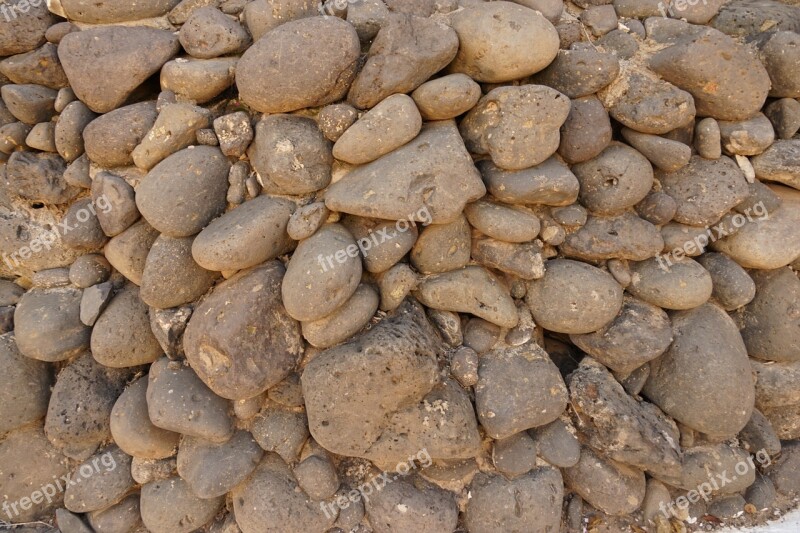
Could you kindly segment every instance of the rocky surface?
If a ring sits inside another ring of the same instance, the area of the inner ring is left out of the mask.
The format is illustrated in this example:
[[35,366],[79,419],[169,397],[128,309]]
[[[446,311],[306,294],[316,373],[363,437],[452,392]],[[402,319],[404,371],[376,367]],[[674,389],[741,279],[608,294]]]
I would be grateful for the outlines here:
[[0,5],[0,521],[0,527],[21,533],[381,533],[416,531],[431,533],[685,532],[762,523],[798,505],[800,471],[800,14],[796,1],[469,0],[10,0]]

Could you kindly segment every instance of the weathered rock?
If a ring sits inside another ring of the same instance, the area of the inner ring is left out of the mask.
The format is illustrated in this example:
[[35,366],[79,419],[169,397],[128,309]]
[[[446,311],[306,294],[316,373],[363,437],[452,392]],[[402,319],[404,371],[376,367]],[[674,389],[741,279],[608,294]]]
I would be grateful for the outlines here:
[[83,132],[88,124],[94,120],[97,116],[87,106],[78,100],[67,105],[61,113],[58,120],[55,125],[54,134],[55,147],[63,159],[69,163],[73,161],[83,154],[85,149],[83,136]]
[[24,355],[33,359],[49,362],[66,360],[80,353],[89,347],[91,329],[80,322],[80,305],[82,290],[67,287],[50,289],[32,289],[24,294],[17,305],[15,313],[15,338],[18,349]]
[[481,424],[492,438],[499,439],[508,437],[520,431],[550,423],[562,415],[567,403],[567,390],[557,368],[544,350],[534,343],[511,348],[501,348],[483,355],[478,369],[479,379],[475,387],[476,409]]
[[393,94],[411,92],[453,60],[459,47],[459,39],[454,29],[440,21],[434,19],[402,14],[394,14],[389,16],[372,43],[364,65],[353,82],[348,95],[349,102],[359,108],[370,108]]
[[160,69],[162,65],[176,54],[180,48],[177,36],[166,31],[143,27],[107,26],[66,34],[59,44],[59,57],[71,86],[80,100],[96,113],[106,113],[120,106],[141,83]]
[[193,11],[181,28],[179,32],[180,43],[189,55],[197,58],[208,59],[230,54],[242,53],[250,43],[250,36],[237,20],[226,15],[216,7],[206,6]]
[[558,530],[561,526],[561,503],[563,498],[564,486],[560,472],[554,468],[541,467],[512,481],[496,474],[480,473],[474,478],[470,487],[471,496],[464,515],[465,524],[471,533],[488,533],[496,531],[541,533]]
[[0,34],[0,56],[8,56],[28,52],[43,44],[45,40],[45,31],[58,20],[48,9],[48,5],[44,2],[31,3],[24,0],[11,0],[5,4],[10,15],[4,14],[3,30]]
[[665,309],[673,309],[682,310],[696,308],[710,299],[713,287],[711,275],[702,266],[692,259],[687,257],[681,258],[659,255],[652,259],[631,263],[632,281],[627,290],[633,295],[647,302]]
[[362,329],[372,318],[378,308],[379,300],[377,292],[368,285],[361,284],[350,298],[340,307],[330,315],[314,321],[307,321],[302,323],[302,335],[312,346],[319,348],[327,348],[348,339]]
[[245,154],[247,148],[253,139],[254,135],[249,116],[244,111],[239,111],[216,118],[213,122],[214,131],[219,142],[220,149],[225,155],[235,157],[240,157]]
[[[75,483],[66,487],[64,498],[64,506],[72,512],[81,513],[104,509],[118,502],[133,488],[135,484],[130,472],[131,457],[115,446],[111,446],[87,459],[77,467],[72,477],[77,478]],[[88,477],[85,472],[92,472]]]
[[610,323],[621,309],[623,302],[622,289],[612,276],[588,264],[566,259],[557,259],[546,262],[546,272],[543,278],[529,282],[526,301],[537,324],[546,329],[557,332],[574,334],[589,333],[605,326]]
[[94,358],[105,366],[116,368],[137,366],[155,361],[161,353],[161,349],[150,328],[147,305],[140,299],[140,291],[135,285],[129,284],[116,295],[94,325],[91,337],[91,348]]
[[578,463],[581,451],[581,446],[575,434],[576,431],[566,414],[551,423],[534,429],[528,430],[528,434],[532,437],[536,446],[538,455],[547,462],[557,467],[562,468],[572,467]]
[[370,162],[410,141],[419,133],[422,126],[422,118],[414,102],[409,96],[402,94],[394,94],[380,102],[345,131],[333,147],[333,156],[337,159],[356,165]]
[[[335,514],[322,508],[318,502],[313,501],[298,487],[296,479],[286,464],[277,455],[267,454],[247,481],[236,487],[232,492],[236,522],[243,533],[278,533],[287,529],[299,531],[325,531],[332,526],[336,518]],[[270,516],[274,519],[265,524],[264,516]]]
[[539,233],[540,221],[532,211],[516,206],[507,205],[482,199],[466,206],[465,215],[471,226],[490,237],[513,243],[533,241]]
[[446,120],[454,118],[466,112],[476,104],[481,96],[480,86],[468,76],[461,74],[452,74],[425,82],[416,89],[411,96],[416,104],[423,118],[427,120]]
[[678,428],[673,421],[652,404],[635,401],[607,369],[589,357],[583,359],[577,370],[570,375],[568,381],[572,419],[587,445],[610,459],[651,472],[674,474],[680,470],[680,436]]
[[698,262],[711,274],[713,288],[712,297],[724,310],[731,311],[737,309],[751,302],[756,294],[756,286],[748,273],[734,261],[726,255],[712,252],[707,252],[698,258]]
[[297,320],[305,321],[316,320],[327,316],[353,295],[360,281],[362,270],[358,247],[350,233],[340,224],[329,224],[317,231],[313,236],[299,244],[288,264],[281,288],[283,302],[289,315]]
[[[743,428],[751,416],[755,394],[745,346],[733,321],[719,308],[711,304],[705,304],[695,309],[679,312],[671,315],[674,341],[663,357],[651,362],[651,374],[644,388],[644,394],[664,411],[678,421],[700,432],[722,437],[733,435]],[[715,379],[709,380],[705,377],[714,375]],[[707,402],[704,398],[715,398]]]
[[216,394],[229,399],[244,399],[258,395],[285,378],[293,369],[303,352],[299,325],[290,317],[280,299],[279,287],[284,277],[284,267],[279,263],[273,261],[251,270],[243,272],[218,285],[211,294],[195,310],[188,324],[183,342],[187,358],[197,374]]
[[483,97],[461,122],[460,130],[468,149],[475,154],[489,154],[496,166],[511,170],[520,170],[542,163],[556,151],[560,142],[560,128],[567,118],[570,107],[569,99],[559,92],[545,85],[521,85],[495,88]]
[[49,121],[55,114],[54,104],[57,92],[44,86],[33,84],[7,84],[0,88],[3,101],[12,115],[24,123],[33,125],[37,123]]
[[520,79],[542,70],[554,60],[558,51],[559,39],[554,27],[539,13],[531,9],[508,2],[499,3],[477,3],[455,14],[450,21],[459,38],[459,51],[448,70],[467,74],[476,81],[496,83]]
[[741,332],[749,356],[770,361],[789,362],[800,361],[800,337],[797,331],[797,325],[800,318],[797,307],[800,296],[800,280],[790,268],[782,268],[771,271],[754,271],[752,277],[755,282],[754,291],[755,297],[744,309],[740,316]]
[[141,520],[139,500],[139,494],[135,493],[128,496],[118,503],[106,509],[89,513],[88,518],[90,524],[94,531],[98,533],[112,533],[116,531],[129,531],[141,525]]
[[672,332],[667,314],[662,309],[626,295],[621,312],[611,323],[596,332],[579,335],[570,335],[570,340],[597,360],[615,372],[629,373],[664,353],[672,342]]
[[162,107],[156,120],[149,132],[145,135],[140,143],[133,151],[131,155],[136,166],[144,170],[149,170],[162,160],[174,153],[196,143],[198,130],[210,126],[210,114],[206,109],[190,104],[176,103]]
[[80,460],[87,458],[95,451],[99,444],[109,437],[109,424],[110,414],[114,404],[133,372],[128,369],[114,369],[99,365],[89,353],[85,353],[74,360],[59,373],[51,396],[45,423],[45,432],[49,440],[67,456]]
[[347,92],[356,73],[360,47],[355,28],[336,17],[313,17],[288,22],[268,32],[270,38],[260,39],[244,53],[237,66],[236,83],[243,101],[257,111],[268,113],[280,113],[326,104],[340,100]]
[[453,121],[438,121],[427,124],[413,141],[370,163],[355,168],[326,190],[325,202],[329,209],[361,216],[397,220],[418,221],[440,224],[454,221],[467,203],[476,200],[485,194],[485,188]]
[[115,443],[126,453],[137,458],[150,459],[163,459],[173,455],[177,447],[180,438],[179,434],[158,427],[152,424],[149,417],[146,397],[149,378],[145,375],[132,383],[125,389],[116,401],[110,415],[110,431]]
[[158,231],[172,237],[184,237],[196,234],[210,221],[225,209],[227,188],[227,177],[230,165],[218,148],[202,146],[188,148],[171,155],[154,167],[140,183],[136,190],[136,204],[143,217]]
[[161,68],[160,81],[162,89],[171,91],[199,104],[210,101],[227,89],[234,83],[236,66],[238,61],[238,57],[225,57],[204,60],[191,58],[180,58],[169,61]]
[[577,232],[569,234],[561,247],[562,253],[567,257],[589,260],[598,260],[614,258],[628,260],[643,260],[658,254],[664,248],[664,241],[655,226],[631,213],[627,212],[620,215],[611,217],[601,217],[589,216],[586,222]]
[[0,336],[0,362],[5,370],[0,378],[0,401],[4,407],[3,413],[0,417],[0,435],[43,418],[47,412],[50,390],[53,380],[52,371],[45,362],[36,361],[21,354],[17,348],[13,333],[8,333]]
[[[350,232],[357,243],[363,256],[364,267],[370,272],[377,273],[384,272],[393,266],[405,256],[418,240],[419,232],[415,224],[409,224],[402,221],[396,222],[353,216],[348,216],[341,222]],[[440,225],[427,227],[444,227],[449,225]]]
[[527,169],[515,171],[502,169],[495,165],[490,161],[481,161],[478,166],[485,182],[487,190],[496,198],[507,203],[518,204],[539,204],[557,206],[566,206],[574,203],[577,199],[579,191],[579,182],[570,169],[556,158],[552,157],[542,163]]
[[452,531],[457,528],[458,516],[458,508],[452,493],[431,485],[417,487],[411,482],[399,478],[398,481],[388,484],[381,491],[376,491],[375,496],[366,500],[366,511],[373,529],[376,533],[388,533],[396,531]]
[[564,470],[564,481],[567,487],[579,495],[595,508],[607,514],[614,515],[627,515],[637,510],[640,506],[645,496],[646,483],[644,473],[637,469],[605,458],[585,446],[581,451],[580,461],[574,466]]
[[[63,502],[63,494],[60,490],[46,502],[43,496],[42,488],[69,473],[67,459],[47,441],[40,424],[32,424],[11,433],[0,442],[0,477],[3,487],[3,500],[9,509],[3,511],[3,520],[13,523],[21,523],[51,518],[53,512]],[[37,499],[39,504],[30,504]],[[28,501],[23,507],[24,500]]]
[[229,403],[213,393],[197,376],[192,369],[177,362],[172,362],[162,357],[151,365],[148,377],[147,402],[150,419],[155,426],[168,430],[217,442],[225,442],[234,434],[233,418],[229,415]]
[[462,269],[429,276],[420,281],[416,294],[421,303],[431,308],[440,310],[470,313],[502,327],[514,327],[519,320],[512,298],[496,277],[485,269],[477,266],[468,266]]
[[198,234],[191,245],[191,253],[198,265],[206,269],[216,271],[234,271],[244,269],[273,259],[287,252],[291,248],[292,242],[286,231],[290,217],[296,206],[290,200],[260,196],[252,200],[246,202],[213,221]]
[[715,30],[707,29],[697,35],[688,37],[654,54],[649,61],[650,68],[667,81],[692,94],[698,114],[724,120],[744,120],[758,112],[764,103],[770,86],[770,80],[765,68],[749,49],[738,44],[731,38]]
[[167,479],[149,482],[142,487],[140,503],[142,520],[147,529],[154,533],[187,533],[203,526],[210,521],[224,505],[225,501],[223,497],[208,499],[202,499],[196,496],[191,490],[188,483],[178,476],[174,476]]
[[800,142],[793,140],[778,140],[762,153],[751,160],[757,179],[779,182],[800,190]]
[[187,483],[192,493],[204,499],[211,499],[223,496],[246,478],[258,465],[264,453],[248,431],[238,430],[227,442],[220,444],[193,437],[185,437],[181,442],[177,457],[177,469],[179,474]]
[[88,124],[84,130],[84,137],[86,153],[91,161],[103,167],[110,168],[133,164],[132,152],[145,136],[154,124],[158,115],[155,101],[148,101],[121,107],[99,117]]
[[110,240],[104,250],[104,254],[109,263],[124,276],[135,284],[140,285],[142,278],[147,256],[151,247],[160,234],[144,220],[140,220],[121,233]]
[[253,420],[251,431],[253,436],[261,448],[269,452],[275,452],[286,462],[292,463],[298,460],[302,447],[309,437],[308,424],[304,413],[280,407],[269,406],[262,410]]
[[132,21],[163,16],[180,1],[178,0],[149,0],[141,1],[131,4],[119,2],[103,3],[98,4],[85,0],[60,0],[60,7],[63,11],[62,15],[71,20],[88,23],[108,23]]
[[637,132],[628,128],[623,128],[622,133],[625,139],[655,166],[667,172],[673,172],[683,167],[689,163],[692,152],[690,146],[678,141],[658,136]]
[[608,113],[599,99],[595,95],[572,99],[569,113],[566,120],[560,130],[561,137],[558,152],[568,163],[579,163],[593,158],[601,153],[611,141],[612,137],[611,125]]
[[548,86],[566,95],[570,98],[578,98],[591,95],[610,84],[617,76],[620,70],[618,61],[613,54],[599,51],[593,47],[589,49],[560,50],[554,61],[545,69],[532,78],[536,83]]
[[27,151],[17,151],[12,154],[7,163],[5,176],[8,183],[8,190],[12,193],[35,202],[41,202],[47,204],[61,204],[71,201],[80,191],[66,182],[63,177],[65,169],[64,161],[57,154],[43,153],[38,153]]

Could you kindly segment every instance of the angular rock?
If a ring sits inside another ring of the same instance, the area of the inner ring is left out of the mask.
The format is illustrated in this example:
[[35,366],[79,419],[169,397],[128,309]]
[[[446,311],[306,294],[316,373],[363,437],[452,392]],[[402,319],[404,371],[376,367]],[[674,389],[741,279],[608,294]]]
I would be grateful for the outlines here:
[[89,108],[98,113],[106,113],[120,106],[140,84],[160,69],[165,62],[177,54],[180,48],[177,36],[167,31],[143,27],[110,26],[94,28],[67,34],[59,43],[59,55],[65,72],[75,93]]
[[533,342],[513,348],[501,348],[483,355],[478,369],[479,379],[475,387],[475,399],[478,418],[489,436],[496,439],[506,438],[520,431],[550,423],[557,419],[566,408],[568,392],[557,368],[546,352]]
[[440,224],[455,220],[466,204],[479,198],[485,194],[485,189],[453,121],[437,121],[426,125],[415,139],[402,147],[370,163],[355,168],[326,190],[325,202],[329,209],[361,216],[397,220],[419,221]]
[[348,101],[358,108],[371,108],[394,93],[410,93],[453,60],[459,47],[459,38],[454,30],[442,22],[434,19],[402,14],[394,14],[389,16],[372,43],[364,65],[353,82],[348,95]]

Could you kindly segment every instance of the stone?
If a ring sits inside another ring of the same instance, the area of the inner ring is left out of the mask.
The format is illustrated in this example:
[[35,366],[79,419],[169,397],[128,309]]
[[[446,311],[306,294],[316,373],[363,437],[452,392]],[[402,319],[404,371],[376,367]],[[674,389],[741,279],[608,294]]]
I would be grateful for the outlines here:
[[223,497],[208,499],[201,499],[192,492],[187,482],[176,475],[163,480],[152,481],[144,485],[141,490],[140,504],[142,520],[146,528],[153,533],[187,533],[203,526],[210,521],[224,505],[225,501]]
[[31,125],[42,122],[48,122],[55,114],[54,103],[58,91],[40,85],[32,84],[7,84],[0,87],[0,93],[3,101],[12,115],[22,122]]
[[323,202],[314,202],[303,206],[298,207],[291,215],[286,229],[288,234],[291,239],[299,241],[307,238],[313,235],[324,223],[328,218],[330,213]]
[[217,147],[197,146],[184,149],[171,155],[155,166],[139,184],[136,191],[136,204],[144,219],[160,232],[172,237],[186,237],[198,233],[204,226],[225,209],[227,186],[227,177],[230,165]]
[[560,50],[554,61],[544,70],[533,76],[532,81],[539,84],[548,86],[564,94],[572,99],[589,96],[609,85],[618,75],[620,71],[619,62],[613,54],[599,51],[593,48],[588,49]]
[[177,362],[171,362],[164,357],[152,363],[148,376],[148,386],[146,395],[150,419],[155,426],[167,430],[216,442],[225,442],[234,434],[234,422],[229,413],[229,402],[213,393],[198,377],[192,369]]
[[107,208],[96,210],[96,216],[103,233],[108,236],[114,236],[118,235],[127,229],[141,217],[136,206],[134,188],[124,179],[108,172],[99,172],[92,181],[92,198],[95,204],[103,203]]
[[494,163],[499,167],[510,170],[520,170],[542,163],[556,151],[560,142],[560,128],[567,118],[570,107],[569,99],[559,92],[543,85],[524,85],[515,87],[500,87],[492,90],[467,114],[460,124],[460,130],[466,146],[473,153],[490,155]]
[[665,352],[673,340],[671,326],[668,316],[661,308],[625,295],[622,309],[617,317],[605,327],[592,333],[570,335],[570,340],[588,354],[615,372],[626,373],[632,372],[644,364],[656,358]]
[[706,252],[696,260],[711,274],[712,284],[712,297],[725,311],[733,311],[751,302],[756,295],[756,286],[752,278],[745,270],[729,257],[720,253]]
[[293,370],[303,352],[299,324],[290,317],[280,299],[279,287],[284,278],[284,268],[279,262],[271,261],[261,266],[241,273],[216,286],[211,294],[197,306],[187,326],[183,341],[186,357],[201,380],[216,394],[229,399],[245,399],[259,394],[281,381]]
[[587,260],[618,259],[640,261],[656,255],[664,248],[664,240],[658,231],[657,227],[629,212],[625,212],[621,215],[610,217],[599,217],[590,215],[584,225],[575,232],[568,235],[561,246],[561,250],[565,257]]
[[65,169],[64,161],[56,154],[25,151],[18,151],[13,153],[6,164],[6,177],[9,192],[32,201],[47,204],[61,204],[71,201],[80,191],[66,182],[63,177]]
[[216,118],[213,122],[214,131],[219,141],[220,149],[226,156],[237,157],[244,155],[254,136],[249,116],[244,111],[239,111]]
[[209,102],[229,88],[235,82],[235,72],[239,57],[224,57],[211,59],[179,58],[166,62],[161,69],[160,82],[162,90],[171,90],[176,94],[200,104]]
[[669,173],[657,170],[655,176],[662,184],[663,191],[670,195],[677,203],[677,211],[673,220],[689,225],[702,226],[714,224],[728,211],[743,201],[748,195],[747,183],[742,172],[733,160],[724,156],[716,160],[709,160],[693,155],[689,164],[675,172]]
[[[66,487],[64,498],[64,506],[72,512],[83,513],[104,509],[118,502],[133,488],[135,484],[130,472],[131,457],[117,447],[112,445],[89,458],[76,468],[75,472],[80,474],[79,481]],[[91,472],[91,476],[85,476],[85,471]]]
[[563,473],[566,486],[579,495],[590,505],[606,514],[618,516],[627,515],[637,510],[641,505],[645,497],[646,485],[645,476],[642,471],[621,463],[606,458],[594,452],[591,448],[583,447],[581,451],[580,460],[575,466],[565,469]]
[[31,51],[44,43],[46,29],[57,21],[56,17],[50,13],[46,3],[24,3],[24,0],[11,0],[5,4],[7,8],[9,15],[3,12],[4,17],[3,30],[0,34],[0,56],[9,56]]
[[470,227],[465,217],[461,215],[454,221],[447,224],[430,225],[423,229],[413,246],[410,257],[411,264],[422,274],[442,273],[459,269],[467,265],[470,258]]
[[279,114],[266,116],[257,123],[254,143],[250,147],[248,154],[252,165],[258,174],[259,181],[269,193],[296,195],[307,194],[327,187],[331,180],[331,166],[333,162],[330,143],[319,130],[313,119],[292,115]]
[[146,263],[146,259],[151,247],[160,234],[144,220],[140,220],[118,235],[112,238],[105,247],[104,254],[109,263],[126,278],[135,284],[140,285]]
[[601,153],[610,144],[612,137],[611,125],[608,113],[596,96],[591,95],[584,97],[572,99],[569,113],[566,120],[560,129],[561,138],[558,150],[558,154],[571,164],[583,162],[593,158]]
[[67,163],[71,163],[76,159],[83,154],[85,149],[83,137],[83,132],[88,124],[94,120],[97,116],[86,105],[79,101],[75,101],[67,105],[62,111],[54,128],[54,138],[55,146],[59,154]]
[[564,206],[573,204],[578,198],[580,184],[570,169],[557,158],[551,157],[541,164],[527,169],[515,171],[502,169],[490,161],[486,160],[479,162],[478,167],[483,177],[488,192],[500,201],[513,204]]
[[239,430],[226,442],[221,444],[207,441],[196,437],[186,437],[182,439],[177,456],[177,469],[179,474],[187,483],[192,493],[204,499],[210,499],[221,497],[245,480],[250,473],[257,467],[264,453],[248,431]]
[[452,28],[440,21],[404,14],[391,14],[381,27],[371,45],[364,64],[353,81],[348,94],[348,101],[356,107],[362,109],[371,108],[391,95],[398,93],[408,93],[414,90],[451,62],[459,49],[459,41],[457,24]]
[[322,108],[317,116],[318,127],[329,141],[336,142],[341,136],[359,117],[359,111],[348,103],[329,104]]
[[349,231],[340,224],[329,224],[320,229],[311,237],[300,243],[289,261],[282,284],[281,291],[283,302],[289,315],[296,320],[305,321],[318,320],[330,314],[351,297],[356,290],[361,279],[362,267],[358,247]]
[[82,291],[71,287],[48,289],[31,289],[21,297],[14,314],[15,324],[15,338],[18,349],[24,356],[41,361],[52,362],[66,360],[79,354],[88,348],[91,331],[80,320],[80,304]]
[[152,307],[161,309],[175,307],[192,302],[207,292],[217,278],[217,274],[198,265],[192,257],[192,252],[194,239],[190,237],[176,238],[161,235],[154,242],[148,254],[144,270],[142,275],[140,297],[144,303]]
[[191,244],[191,255],[200,267],[212,271],[233,271],[245,269],[276,258],[290,250],[293,243],[286,232],[286,228],[295,206],[291,200],[266,196],[260,196],[244,203],[214,220],[200,232]]
[[468,111],[477,103],[481,96],[480,86],[468,76],[464,74],[451,74],[425,82],[410,94],[424,120],[446,120],[454,118]]
[[[712,304],[706,304],[694,309],[673,314],[671,318],[675,341],[663,356],[651,363],[651,373],[643,391],[644,395],[679,422],[700,432],[715,436],[726,437],[738,433],[746,424],[752,413],[755,394],[745,347],[734,323],[725,312]],[[716,400],[711,403],[697,403],[696,399],[713,396]],[[720,377],[710,382],[703,377],[713,375]]]
[[791,139],[800,128],[800,101],[792,98],[781,98],[771,103],[766,106],[764,112],[774,127],[775,133],[778,139],[786,140]]
[[629,293],[642,300],[665,309],[685,310],[697,307],[705,303],[710,298],[713,288],[711,275],[699,263],[688,257],[681,258],[658,255],[654,258],[629,264],[632,274],[632,282],[627,288]]
[[680,434],[677,425],[667,416],[652,404],[633,399],[607,369],[588,356],[582,360],[577,370],[570,374],[568,381],[572,419],[584,443],[608,458],[649,472],[673,474],[679,472],[681,463]]
[[243,101],[255,110],[266,113],[282,113],[309,107],[320,106],[340,100],[347,92],[356,74],[360,48],[357,34],[352,26],[335,17],[311,17],[287,22],[271,30],[267,39],[259,39],[241,57],[236,70],[236,83]]
[[555,259],[547,262],[545,275],[540,279],[529,282],[525,301],[529,307],[537,324],[548,330],[572,334],[590,333],[608,325],[622,308],[623,302],[623,290],[610,274],[588,264],[566,259]]
[[622,134],[626,141],[648,159],[653,165],[666,172],[675,172],[689,163],[692,154],[691,147],[681,142],[654,135],[637,132],[628,128],[622,128]]
[[689,37],[654,54],[649,61],[650,68],[665,80],[692,94],[698,114],[722,120],[744,120],[758,112],[763,105],[770,87],[770,79],[764,67],[752,52],[717,30],[707,29],[693,37]]
[[756,176],[759,180],[772,181],[782,183],[796,189],[800,187],[800,143],[795,140],[778,140],[763,152],[752,159],[753,168]]
[[464,73],[479,82],[499,83],[523,78],[542,70],[555,59],[559,46],[558,34],[550,22],[541,14],[532,9],[508,2],[499,3],[478,3],[456,13],[450,21],[459,38],[459,51],[448,70],[452,73]]
[[363,263],[367,271],[375,273],[384,272],[393,266],[405,256],[418,240],[419,231],[415,224],[387,221],[349,215],[342,220],[342,224],[348,229],[356,241],[363,256]]
[[144,27],[109,26],[94,28],[67,34],[59,43],[59,57],[71,86],[80,100],[96,113],[106,113],[119,107],[138,86],[161,68],[163,64],[177,54],[180,47],[177,36],[167,31]]
[[416,295],[422,304],[434,309],[467,313],[473,314],[501,327],[514,327],[519,320],[513,301],[507,291],[495,276],[485,269],[477,266],[468,266],[462,269],[427,276],[420,281]]
[[800,341],[794,326],[800,319],[797,315],[796,306],[800,289],[800,281],[792,270],[785,268],[768,271],[753,271],[752,277],[754,298],[744,308],[738,318],[741,329],[741,334],[750,357],[768,361],[789,362],[800,361]]
[[109,168],[134,164],[132,153],[155,123],[158,115],[155,101],[147,101],[122,107],[100,116],[88,124],[84,130],[84,139],[86,153],[91,161],[102,167]]
[[109,426],[110,414],[115,402],[134,372],[129,369],[114,369],[101,365],[87,352],[74,359],[59,372],[51,396],[44,427],[47,437],[54,446],[67,456],[80,461],[90,456],[102,442],[107,440],[110,435]]
[[0,378],[0,401],[5,407],[0,418],[0,434],[5,434],[11,431],[43,418],[47,412],[50,390],[53,380],[52,371],[45,362],[37,361],[22,355],[18,349],[13,334],[0,335],[0,361],[6,370]]
[[412,140],[420,132],[422,125],[422,118],[413,100],[409,96],[402,94],[394,94],[381,101],[359,119],[342,134],[333,146],[333,155],[336,159],[357,165],[371,162]]
[[84,289],[80,306],[80,321],[87,326],[94,326],[99,316],[106,308],[112,297],[113,285],[110,283],[100,283]]
[[578,463],[581,452],[581,447],[576,435],[576,431],[566,415],[562,415],[559,419],[540,427],[528,430],[528,433],[534,441],[539,456],[552,465],[561,468],[572,467]]
[[458,517],[458,509],[454,496],[450,492],[434,486],[417,487],[411,482],[401,479],[388,485],[365,501],[366,512],[374,531],[378,533],[389,533],[395,531],[452,531],[457,529]]
[[749,156],[758,155],[772,145],[775,139],[775,132],[769,119],[761,112],[748,119],[740,121],[718,121],[723,149],[727,155],[739,154]]
[[212,6],[206,6],[194,10],[182,26],[179,32],[180,43],[189,55],[202,59],[209,59],[224,55],[242,53],[250,43],[250,36],[237,20],[226,15],[218,9]]
[[496,439],[502,439],[524,430],[545,425],[557,419],[565,410],[567,403],[567,389],[557,368],[544,350],[534,343],[511,348],[500,348],[482,355],[478,371],[479,379],[475,387],[476,410],[481,424],[489,436]]
[[330,315],[314,321],[307,321],[302,323],[302,333],[304,338],[313,346],[324,349],[344,341],[357,333],[371,320],[378,308],[379,298],[377,292],[368,285],[361,284],[347,301]]
[[146,171],[150,169],[170,155],[196,143],[198,130],[210,126],[210,113],[203,108],[190,104],[176,103],[162,107],[160,112],[149,132],[143,137],[140,143],[133,151],[131,155],[136,166]]
[[139,378],[128,386],[115,402],[110,415],[110,431],[115,443],[126,453],[137,458],[150,459],[162,459],[170,457],[175,453],[180,438],[180,434],[157,427],[150,421],[146,397],[148,386],[148,379],[146,375]]
[[623,70],[608,87],[601,91],[598,95],[611,117],[633,130],[643,133],[659,135],[690,124],[696,112],[694,99],[691,94],[664,80],[658,78],[648,71],[635,69],[629,71]]
[[63,11],[62,15],[71,20],[87,23],[112,23],[132,21],[163,16],[180,1],[178,0],[146,0],[131,4],[121,3],[95,4],[85,0],[60,0],[60,7]]
[[540,467],[512,481],[498,474],[481,472],[474,477],[470,486],[471,497],[464,513],[464,523],[470,532],[485,533],[496,531],[557,531],[561,526],[561,503],[563,499],[564,485],[561,474],[557,468]]
[[[331,210],[363,216],[393,220],[420,221],[436,224],[448,223],[455,220],[468,202],[476,200],[485,194],[485,188],[453,121],[437,121],[424,126],[421,133],[411,142],[370,163],[354,168],[326,190],[325,205]],[[424,150],[424,156],[418,156]]]

